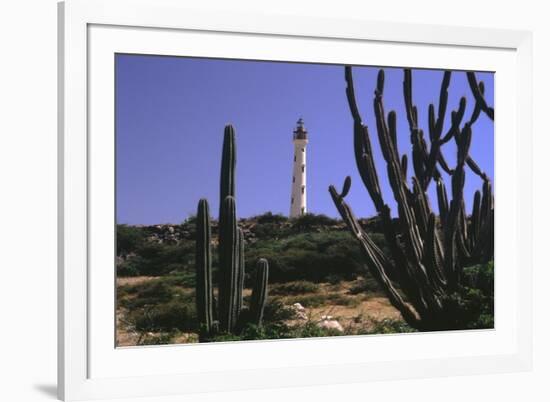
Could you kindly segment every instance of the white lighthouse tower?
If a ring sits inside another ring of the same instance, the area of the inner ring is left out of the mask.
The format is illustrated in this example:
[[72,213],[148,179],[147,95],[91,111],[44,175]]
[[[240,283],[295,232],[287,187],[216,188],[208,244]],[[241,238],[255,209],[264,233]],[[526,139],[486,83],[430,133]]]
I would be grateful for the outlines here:
[[293,163],[292,186],[291,196],[290,217],[297,217],[307,213],[306,195],[307,197],[306,182],[306,146],[308,142],[307,134],[302,117],[297,121],[297,126],[293,133],[294,154]]

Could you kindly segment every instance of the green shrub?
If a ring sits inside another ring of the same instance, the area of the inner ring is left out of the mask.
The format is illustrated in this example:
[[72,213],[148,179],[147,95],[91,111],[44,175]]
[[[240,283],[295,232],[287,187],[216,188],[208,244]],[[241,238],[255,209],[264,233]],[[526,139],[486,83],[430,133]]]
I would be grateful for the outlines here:
[[405,333],[416,332],[416,330],[408,325],[401,319],[394,319],[387,318],[380,320],[376,320],[370,319],[374,326],[366,333],[373,334],[382,334],[401,333]]
[[133,260],[135,259],[131,258],[117,265],[116,270],[117,276],[122,277],[126,277],[137,276],[141,275],[138,267]]
[[494,327],[494,263],[491,261],[487,263],[464,268],[462,281],[463,286],[459,287],[456,292],[444,299],[445,307],[450,311],[449,316],[453,318],[448,327],[458,329],[485,329]]
[[131,311],[129,317],[138,331],[150,331],[150,332],[179,330],[184,331],[193,331],[197,329],[197,319],[196,315],[195,304],[183,301],[174,300],[169,302],[160,304],[146,306],[142,309]]
[[116,236],[117,255],[123,255],[135,252],[135,250],[143,244],[145,237],[142,228],[125,225],[117,225]]
[[295,229],[304,230],[310,229],[316,226],[329,226],[337,224],[339,222],[337,219],[331,218],[325,215],[321,214],[318,215],[310,213],[305,214],[300,216],[292,219],[292,223]]
[[174,272],[182,272],[185,270],[190,271],[194,264],[194,242],[187,241],[179,245],[168,245],[159,243],[147,242],[140,245],[135,251],[136,255],[128,260],[128,264],[132,265],[132,269],[140,275],[157,276],[163,275]]
[[270,287],[269,292],[273,295],[295,295],[309,293],[315,293],[319,291],[319,285],[315,283],[307,281],[302,280],[300,281],[295,281],[293,282],[276,284]]
[[[345,279],[354,279],[360,273],[364,272],[360,256],[360,251],[355,242],[346,231],[333,231],[332,232],[306,233],[291,235],[278,241],[268,240],[261,240],[249,245],[247,249],[247,266],[253,266],[253,262],[262,256],[270,261],[270,283],[304,280],[315,282],[325,282],[329,276]],[[247,280],[252,273],[248,272]]]
[[338,336],[343,335],[339,330],[319,327],[318,324],[312,321],[309,321],[304,324],[294,328],[292,336],[294,338],[306,338],[317,337]]
[[350,288],[348,292],[353,295],[362,294],[377,293],[381,293],[382,291],[380,287],[374,278],[370,275],[361,278],[353,284]]
[[279,224],[288,221],[287,217],[281,214],[273,214],[272,212],[268,212],[264,214],[257,216],[251,219],[255,219],[259,225],[274,223]]
[[286,306],[279,300],[269,297],[268,301],[264,310],[264,316],[263,318],[264,324],[280,324],[288,320],[294,319],[296,314],[294,309]]

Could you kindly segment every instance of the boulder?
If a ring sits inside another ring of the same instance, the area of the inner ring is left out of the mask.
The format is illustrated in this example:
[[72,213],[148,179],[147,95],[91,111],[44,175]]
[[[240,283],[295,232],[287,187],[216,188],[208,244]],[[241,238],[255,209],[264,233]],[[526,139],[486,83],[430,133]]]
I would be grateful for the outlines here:
[[336,320],[332,319],[333,318],[330,316],[323,316],[326,317],[331,317],[330,319],[323,318],[317,325],[321,328],[335,330],[339,332],[344,332],[344,330],[341,324]]

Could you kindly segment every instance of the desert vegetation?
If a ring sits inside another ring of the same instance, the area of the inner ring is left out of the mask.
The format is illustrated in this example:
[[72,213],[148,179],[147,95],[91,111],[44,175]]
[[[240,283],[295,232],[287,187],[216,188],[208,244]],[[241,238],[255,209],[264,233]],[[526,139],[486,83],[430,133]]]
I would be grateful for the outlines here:
[[[411,146],[412,171],[408,170],[408,156],[399,152],[397,145],[396,112],[385,113],[383,104],[384,72],[380,71],[374,96],[375,125],[396,209],[394,214],[381,191],[367,125],[362,120],[356,100],[351,67],[345,67],[346,94],[353,121],[354,158],[364,185],[378,214],[368,219],[356,217],[345,199],[351,188],[351,178],[346,178],[341,192],[330,186],[330,195],[342,220],[309,213],[292,219],[271,212],[240,220],[236,213],[237,196],[235,192],[236,136],[233,126],[225,127],[220,178],[220,203],[216,220],[206,199],[198,200],[197,214],[178,224],[147,226],[117,225],[117,346],[156,344],[294,338],[485,328],[493,328],[493,221],[494,211],[491,181],[469,154],[474,124],[482,113],[493,120],[495,111],[485,101],[483,83],[478,83],[474,73],[466,73],[475,102],[472,114],[466,119],[466,99],[462,98],[453,112],[448,130],[443,132],[451,72],[444,72],[438,107],[429,105],[429,139],[424,138],[413,97],[411,71],[404,69],[403,92]],[[464,199],[465,169],[470,169],[479,177],[481,189],[475,192],[471,212],[466,211]],[[454,144],[456,148],[456,166],[450,168],[440,149]],[[437,189],[437,212],[431,206],[428,194],[430,184]],[[452,187],[449,202],[444,174]]]
[[[280,215],[266,214],[238,221],[245,234],[246,247],[243,297],[245,304],[250,302],[257,260],[262,255],[270,262],[268,297],[263,316],[263,326],[249,325],[239,334],[218,334],[210,341],[354,335],[409,332],[416,331],[403,320],[398,310],[392,306],[381,287],[362,263],[362,255],[344,222],[313,214],[292,220]],[[118,309],[117,344],[121,346],[199,342],[200,326],[197,315],[195,293],[195,238],[196,218],[192,217],[179,225],[162,225],[141,227],[118,225],[118,234],[128,245],[126,253],[118,256],[117,303]],[[472,318],[468,328],[492,328],[493,267],[490,263],[475,265],[465,270],[472,290],[464,302],[469,304]],[[378,219],[360,219],[361,224],[378,242],[380,248],[387,251]],[[218,253],[212,253],[212,282],[218,282]],[[302,263],[314,257],[310,270],[302,270]],[[217,220],[212,220],[212,238],[217,239]],[[332,328],[325,323],[337,321],[342,328]],[[275,238],[270,235],[274,231],[279,235]],[[295,308],[297,302],[304,310]]]

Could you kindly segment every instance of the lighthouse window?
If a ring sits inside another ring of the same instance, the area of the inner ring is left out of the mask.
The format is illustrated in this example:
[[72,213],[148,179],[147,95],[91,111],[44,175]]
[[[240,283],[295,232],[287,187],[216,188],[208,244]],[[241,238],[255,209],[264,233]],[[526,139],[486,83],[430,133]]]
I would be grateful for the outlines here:
[[295,181],[295,177],[293,175],[293,184]]
[[294,203],[294,199],[292,196],[291,203],[292,205]]
[[305,149],[303,148],[300,149],[302,150],[300,151],[305,152]]
[[305,170],[305,166],[303,164],[302,166],[302,172],[306,171]]
[[296,154],[294,157],[294,161],[296,161]]
[[303,185],[301,189],[302,194],[304,194],[305,188]]

